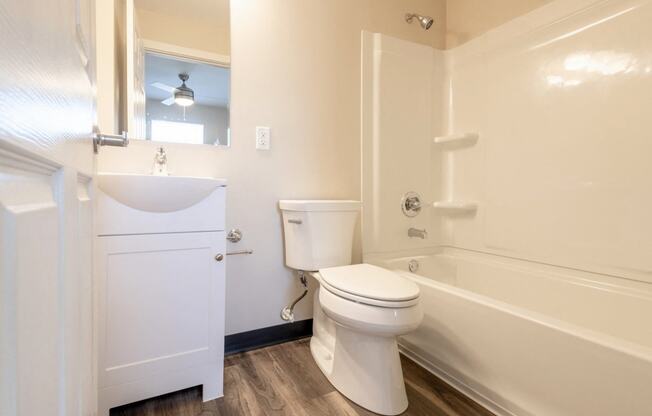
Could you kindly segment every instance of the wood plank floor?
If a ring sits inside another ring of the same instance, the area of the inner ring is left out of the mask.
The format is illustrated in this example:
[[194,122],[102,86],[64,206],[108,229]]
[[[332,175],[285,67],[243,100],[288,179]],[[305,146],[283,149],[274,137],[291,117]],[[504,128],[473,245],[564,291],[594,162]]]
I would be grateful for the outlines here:
[[[337,392],[321,372],[313,360],[309,348],[309,338],[226,357],[225,368],[225,397],[202,404],[200,387],[189,389],[111,410],[111,416],[232,416],[265,415],[318,416],[322,415],[365,416],[375,414],[356,405]],[[403,415],[464,416],[488,416],[492,414],[445,383],[403,356],[402,364],[410,406]]]

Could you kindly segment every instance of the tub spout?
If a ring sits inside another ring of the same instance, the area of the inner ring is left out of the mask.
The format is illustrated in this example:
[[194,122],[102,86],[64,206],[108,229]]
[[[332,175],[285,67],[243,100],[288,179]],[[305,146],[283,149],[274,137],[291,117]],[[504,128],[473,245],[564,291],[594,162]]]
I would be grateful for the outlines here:
[[423,239],[427,238],[427,231],[424,229],[409,228],[408,231],[408,237],[412,238],[417,237]]

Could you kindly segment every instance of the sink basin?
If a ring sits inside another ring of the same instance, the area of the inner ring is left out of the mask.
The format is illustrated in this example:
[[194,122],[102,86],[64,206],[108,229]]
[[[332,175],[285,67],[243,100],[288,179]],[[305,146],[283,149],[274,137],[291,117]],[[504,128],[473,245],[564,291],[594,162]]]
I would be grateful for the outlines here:
[[169,212],[182,210],[194,205],[202,200],[218,187],[226,185],[226,180],[206,177],[160,176],[150,175],[108,173],[97,174],[98,186],[102,191],[117,201],[134,209],[152,212]]

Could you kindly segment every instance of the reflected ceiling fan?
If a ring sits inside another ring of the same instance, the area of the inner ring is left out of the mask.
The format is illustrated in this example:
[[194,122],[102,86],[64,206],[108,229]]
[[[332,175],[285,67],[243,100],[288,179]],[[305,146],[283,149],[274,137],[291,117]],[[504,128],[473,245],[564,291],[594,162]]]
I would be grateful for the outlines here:
[[163,83],[157,82],[150,84],[152,86],[171,93],[170,97],[162,101],[162,104],[170,106],[170,105],[175,104],[184,107],[193,105],[194,101],[194,91],[190,88],[186,86],[186,82],[189,78],[188,73],[180,73],[178,76],[182,83],[179,87],[173,87]]

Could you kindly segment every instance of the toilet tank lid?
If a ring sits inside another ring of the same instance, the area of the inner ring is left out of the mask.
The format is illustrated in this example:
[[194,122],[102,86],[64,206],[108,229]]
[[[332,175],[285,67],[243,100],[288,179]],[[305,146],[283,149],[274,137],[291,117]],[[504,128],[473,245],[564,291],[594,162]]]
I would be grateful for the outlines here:
[[418,286],[413,282],[393,271],[369,264],[357,264],[344,266],[321,269],[319,271],[321,278],[329,285],[335,288],[348,293],[365,298],[386,301],[405,301],[415,299],[419,296],[420,291]]
[[352,200],[280,200],[279,205],[280,209],[286,211],[358,211],[360,208],[360,202]]

